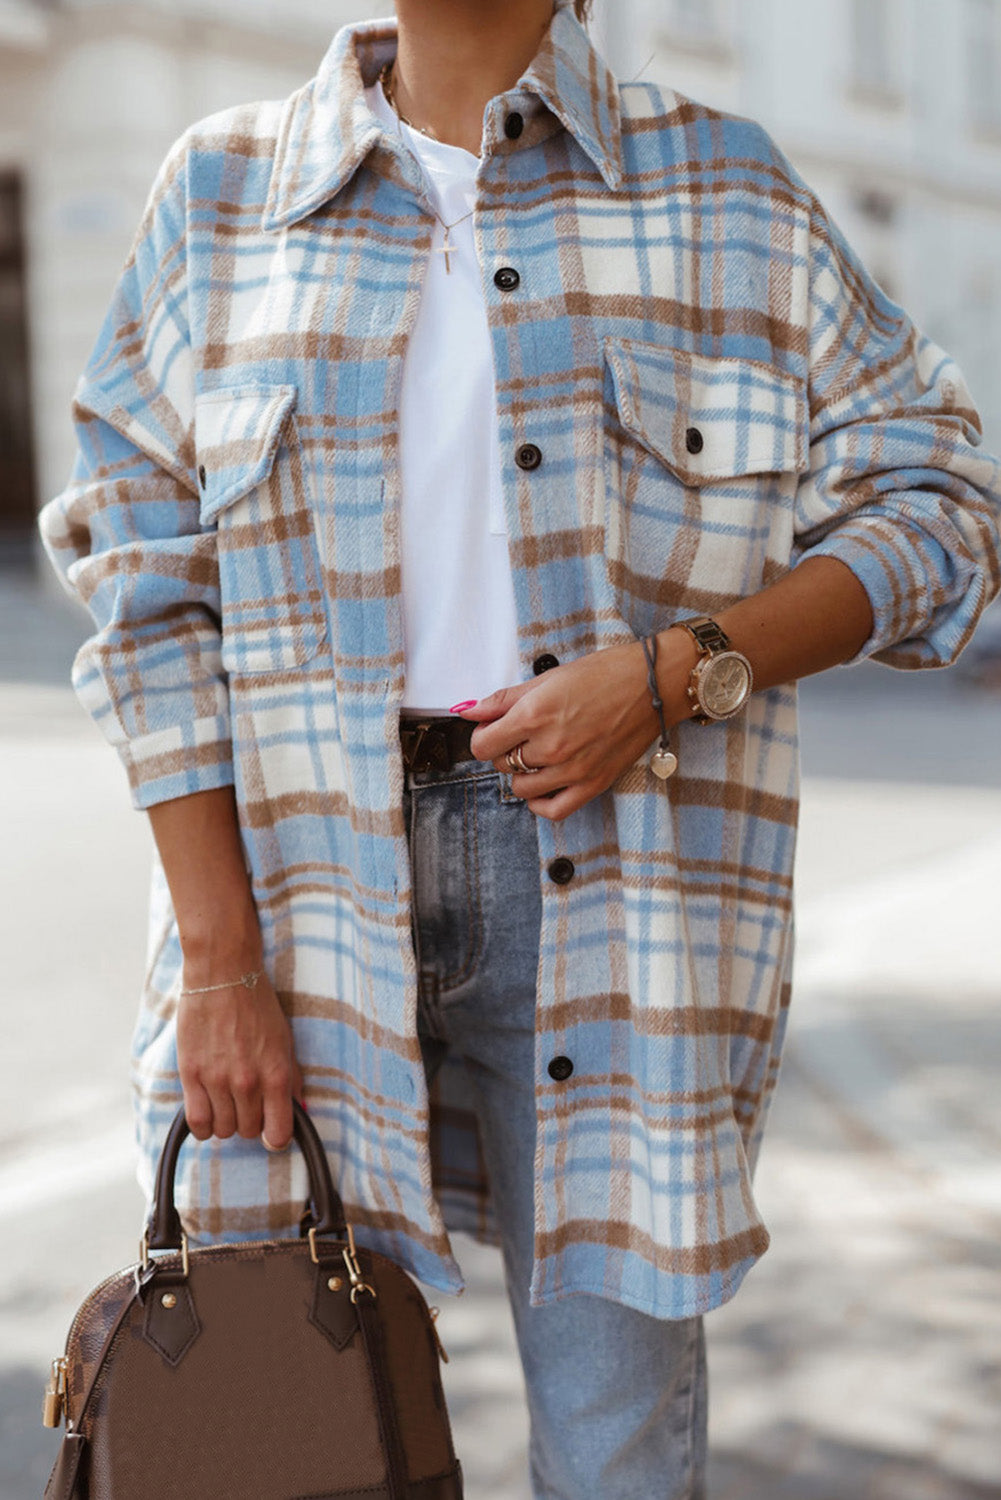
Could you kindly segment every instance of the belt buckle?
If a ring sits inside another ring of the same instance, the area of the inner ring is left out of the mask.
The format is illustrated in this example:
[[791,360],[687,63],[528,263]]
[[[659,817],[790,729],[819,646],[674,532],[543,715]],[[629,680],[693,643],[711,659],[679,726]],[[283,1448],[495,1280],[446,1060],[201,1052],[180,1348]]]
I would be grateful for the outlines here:
[[446,735],[429,721],[419,721],[401,731],[401,743],[405,768],[413,773],[431,770],[449,770],[451,762]]

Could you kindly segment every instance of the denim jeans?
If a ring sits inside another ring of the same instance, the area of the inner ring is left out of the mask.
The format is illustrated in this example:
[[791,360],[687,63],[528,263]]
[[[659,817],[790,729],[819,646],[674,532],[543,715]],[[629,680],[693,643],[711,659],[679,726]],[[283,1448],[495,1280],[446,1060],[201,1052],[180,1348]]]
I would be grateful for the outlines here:
[[706,1363],[702,1320],[662,1321],[607,1299],[581,1293],[544,1307],[530,1307],[528,1294],[533,1255],[534,1211],[535,1068],[534,1019],[541,901],[535,816],[490,765],[468,760],[448,770],[407,773],[404,807],[410,841],[414,891],[413,934],[420,978],[419,1035],[429,1081],[451,1048],[462,1056],[472,1082],[484,1154],[502,1238],[503,1264],[529,1402],[531,1479],[536,1500],[703,1500],[706,1438]]

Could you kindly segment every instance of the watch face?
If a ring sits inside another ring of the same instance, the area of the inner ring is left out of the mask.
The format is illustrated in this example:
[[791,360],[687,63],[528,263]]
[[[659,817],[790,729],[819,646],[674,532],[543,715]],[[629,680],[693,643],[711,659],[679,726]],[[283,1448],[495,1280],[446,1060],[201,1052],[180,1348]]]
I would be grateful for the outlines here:
[[725,653],[707,661],[699,679],[699,695],[706,713],[720,719],[729,717],[737,711],[747,699],[750,688],[750,673],[746,661],[737,653]]

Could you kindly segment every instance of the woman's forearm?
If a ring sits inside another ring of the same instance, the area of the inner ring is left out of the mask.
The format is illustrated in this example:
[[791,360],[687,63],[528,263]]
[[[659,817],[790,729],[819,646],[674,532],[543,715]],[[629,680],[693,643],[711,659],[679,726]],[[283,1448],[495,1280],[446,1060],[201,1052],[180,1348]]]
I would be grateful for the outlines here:
[[185,964],[185,982],[192,985],[224,982],[260,965],[262,939],[242,846],[233,788],[227,786],[164,802],[148,809],[151,825],[172,898]]
[[[773,585],[712,616],[751,664],[756,691],[797,680],[846,662],[858,653],[873,630],[873,616],[868,594],[853,572],[836,558],[808,558]],[[674,627],[659,632],[658,676],[669,717],[675,723],[691,715],[692,705],[687,696],[688,677],[698,658],[698,650],[688,633]],[[656,730],[651,717],[651,734]]]
[[847,565],[832,557],[807,558],[775,584],[714,616],[733,643],[751,662],[757,689],[764,689],[809,676],[850,660],[859,652],[873,631],[873,614],[867,591]]
[[[195,1138],[263,1135],[273,1148],[284,1148],[293,1137],[292,1096],[302,1099],[303,1079],[295,1054],[290,1025],[264,966],[262,939],[249,876],[246,869],[233,789],[227,786],[162,803],[150,809],[151,824],[172,897],[183,951],[183,988],[212,987],[206,992],[180,995],[177,1012],[177,1055],[188,1123]],[[240,981],[249,971],[260,975],[251,988]]]

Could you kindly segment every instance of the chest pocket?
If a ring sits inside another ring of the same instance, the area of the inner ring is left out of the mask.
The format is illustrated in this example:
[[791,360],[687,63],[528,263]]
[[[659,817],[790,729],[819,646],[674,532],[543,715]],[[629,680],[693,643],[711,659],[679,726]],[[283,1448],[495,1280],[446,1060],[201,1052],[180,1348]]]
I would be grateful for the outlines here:
[[702,356],[634,340],[608,339],[605,346],[605,393],[606,559],[620,609],[636,630],[652,629],[678,613],[701,612],[760,589],[772,571],[788,566],[792,548],[794,503],[800,475],[809,464],[806,389],[795,377],[758,361]]
[[313,509],[308,496],[294,411],[297,393],[295,386],[257,386],[215,390],[196,398],[195,431],[202,526],[216,525],[222,616],[222,662],[231,674],[282,673],[300,667],[318,654],[327,635],[327,616]]

